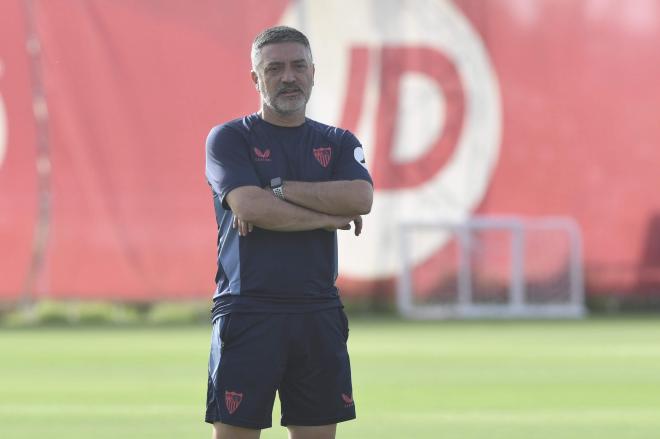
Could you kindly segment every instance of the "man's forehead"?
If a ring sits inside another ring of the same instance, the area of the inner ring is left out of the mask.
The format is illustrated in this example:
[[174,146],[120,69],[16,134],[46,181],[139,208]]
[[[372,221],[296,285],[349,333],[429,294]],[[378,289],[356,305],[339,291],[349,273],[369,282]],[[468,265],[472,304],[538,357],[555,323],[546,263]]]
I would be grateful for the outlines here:
[[310,50],[303,44],[296,42],[283,42],[279,43],[273,43],[263,46],[260,51],[262,60],[264,63],[292,61],[304,59],[305,60],[311,60],[311,55]]

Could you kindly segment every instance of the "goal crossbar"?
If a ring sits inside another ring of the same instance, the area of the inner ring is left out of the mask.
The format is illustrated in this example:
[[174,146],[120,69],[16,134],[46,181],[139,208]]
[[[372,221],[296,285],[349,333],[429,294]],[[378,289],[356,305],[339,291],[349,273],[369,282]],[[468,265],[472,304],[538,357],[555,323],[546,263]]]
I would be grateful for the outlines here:
[[[398,278],[397,293],[397,308],[404,317],[414,319],[524,318],[580,318],[586,316],[582,264],[582,242],[579,228],[575,221],[566,217],[543,217],[534,219],[515,217],[490,217],[480,216],[461,222],[442,220],[431,222],[404,222],[399,225],[399,249],[401,271]],[[455,237],[459,250],[455,302],[439,304],[419,304],[415,302],[413,280],[414,263],[412,258],[411,235],[417,231],[444,231]],[[551,231],[563,233],[568,237],[567,275],[568,283],[567,300],[560,303],[530,303],[526,298],[526,284],[524,276],[526,239],[528,234],[533,231]],[[510,279],[506,303],[479,303],[475,301],[472,280],[473,276],[469,256],[473,234],[480,231],[503,231],[510,234]]]

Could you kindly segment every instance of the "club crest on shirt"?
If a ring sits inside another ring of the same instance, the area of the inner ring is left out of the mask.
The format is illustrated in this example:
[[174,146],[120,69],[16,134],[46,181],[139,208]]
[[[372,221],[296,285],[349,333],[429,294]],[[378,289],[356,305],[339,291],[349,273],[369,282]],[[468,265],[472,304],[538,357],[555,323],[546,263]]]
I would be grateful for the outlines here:
[[227,409],[229,414],[233,414],[238,408],[242,401],[243,394],[235,392],[229,391],[225,391],[225,401]]
[[314,156],[316,159],[324,168],[328,166],[330,162],[332,153],[332,147],[320,147],[313,149]]
[[255,155],[255,161],[271,161],[271,153],[270,149],[262,150],[254,146],[253,150]]

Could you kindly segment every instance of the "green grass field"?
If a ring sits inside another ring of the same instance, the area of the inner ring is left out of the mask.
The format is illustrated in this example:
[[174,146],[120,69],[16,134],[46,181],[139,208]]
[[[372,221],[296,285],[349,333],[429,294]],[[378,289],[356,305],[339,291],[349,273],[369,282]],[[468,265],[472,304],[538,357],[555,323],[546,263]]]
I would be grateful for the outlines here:
[[[338,437],[361,439],[407,438],[504,439],[660,439],[660,317],[639,319],[594,319],[578,322],[434,322],[412,323],[395,320],[352,318],[350,344],[358,420],[340,425]],[[0,329],[0,439],[151,438],[210,438],[210,427],[203,423],[209,329],[198,327],[102,329]],[[277,406],[273,415],[275,427],[264,432],[261,438],[285,438],[287,432],[279,426]]]

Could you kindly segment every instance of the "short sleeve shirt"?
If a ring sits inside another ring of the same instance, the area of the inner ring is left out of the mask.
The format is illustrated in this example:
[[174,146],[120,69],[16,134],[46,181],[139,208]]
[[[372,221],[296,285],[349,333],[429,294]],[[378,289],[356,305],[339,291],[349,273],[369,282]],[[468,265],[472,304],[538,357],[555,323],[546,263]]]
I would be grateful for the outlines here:
[[339,305],[338,293],[335,283],[337,276],[337,241],[336,232],[317,230],[294,232],[276,232],[255,227],[247,236],[242,237],[231,227],[232,215],[226,202],[226,195],[236,188],[243,186],[267,187],[275,176],[290,181],[315,182],[359,179],[372,182],[366,167],[362,146],[352,133],[308,119],[299,127],[281,127],[265,122],[257,113],[214,127],[208,137],[206,147],[206,176],[213,193],[216,219],[218,226],[218,268],[215,279],[217,287],[214,297],[214,316],[236,311],[263,312],[304,312]]

